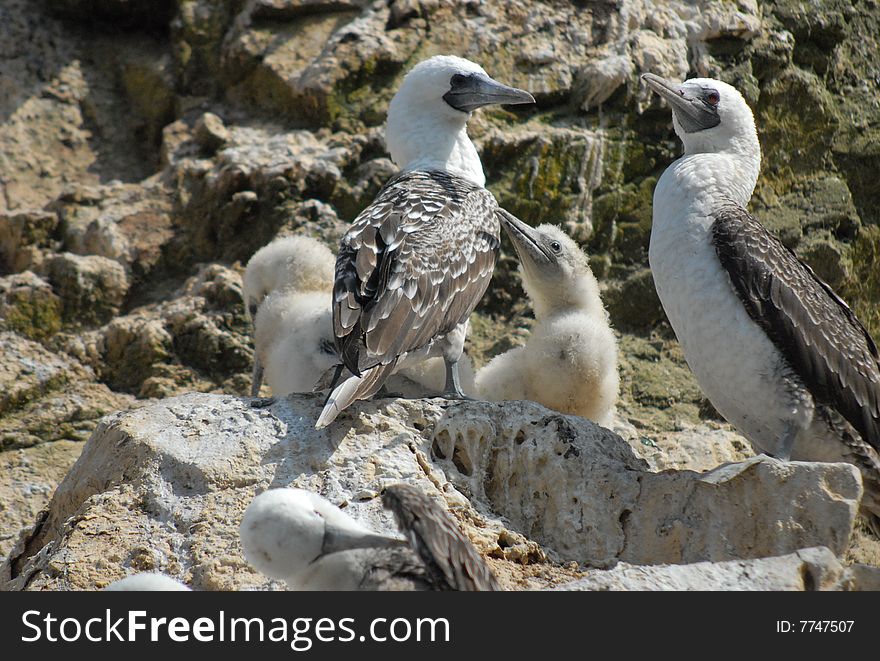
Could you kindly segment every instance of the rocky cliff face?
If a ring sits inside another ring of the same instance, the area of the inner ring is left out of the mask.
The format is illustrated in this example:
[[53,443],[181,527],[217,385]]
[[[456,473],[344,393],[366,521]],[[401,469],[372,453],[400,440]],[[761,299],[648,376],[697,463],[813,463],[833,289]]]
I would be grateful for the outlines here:
[[[191,391],[246,394],[252,353],[241,295],[241,263],[276,235],[304,230],[334,246],[343,229],[394,170],[381,140],[385,108],[406,69],[428,55],[450,52],[479,61],[495,78],[534,92],[536,107],[479,112],[470,126],[498,201],[527,221],[560,223],[586,247],[620,337],[623,381],[618,430],[653,468],[705,470],[749,455],[747,444],[728,429],[698,392],[655,296],[646,257],[654,182],[678,151],[668,112],[639,85],[638,73],[717,76],[739,87],[755,109],[765,161],[752,209],[851,302],[876,336],[880,336],[880,214],[877,209],[880,162],[880,64],[877,59],[880,12],[872,2],[764,2],[598,0],[594,2],[422,0],[188,0],[6,1],[0,9],[0,340],[0,463],[0,555],[6,554],[48,499],[102,416],[116,410],[160,406],[153,401]],[[506,248],[489,292],[474,318],[469,352],[478,365],[520,341],[531,322],[511,251]],[[880,564],[880,545],[858,535],[849,557]],[[513,528],[571,560],[549,541],[510,519]]]

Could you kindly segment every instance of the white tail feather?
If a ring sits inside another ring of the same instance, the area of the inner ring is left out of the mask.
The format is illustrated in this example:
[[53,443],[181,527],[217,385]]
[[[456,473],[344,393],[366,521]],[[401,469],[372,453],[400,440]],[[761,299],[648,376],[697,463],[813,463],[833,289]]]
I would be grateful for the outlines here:
[[315,429],[320,429],[330,424],[339,414],[356,400],[368,398],[377,392],[394,369],[397,361],[384,365],[380,365],[364,370],[361,376],[350,376],[333,390],[323,408],[315,424]]

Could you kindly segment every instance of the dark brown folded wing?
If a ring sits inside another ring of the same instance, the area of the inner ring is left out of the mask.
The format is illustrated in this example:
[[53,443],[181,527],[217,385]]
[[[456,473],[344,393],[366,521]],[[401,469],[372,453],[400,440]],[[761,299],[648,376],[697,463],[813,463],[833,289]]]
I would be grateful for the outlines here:
[[434,171],[417,171],[399,175],[386,184],[373,203],[360,214],[342,240],[337,260],[333,302],[333,321],[337,347],[345,365],[355,374],[374,365],[387,363],[404,353],[421,348],[437,336],[446,334],[468,318],[487,288],[493,272],[498,249],[500,228],[495,212],[497,205],[491,193],[461,177]]
[[422,559],[428,573],[433,579],[437,589],[465,591],[487,591],[500,589],[494,576],[483,559],[447,513],[419,489],[406,483],[386,487],[383,493],[383,505],[393,513],[399,528],[408,538],[413,549]]
[[788,248],[772,235],[741,206],[730,202],[716,214],[712,227],[713,242],[720,261],[751,318],[762,327],[817,400],[836,409],[860,434],[864,441],[880,451],[880,358],[874,341],[843,300]]

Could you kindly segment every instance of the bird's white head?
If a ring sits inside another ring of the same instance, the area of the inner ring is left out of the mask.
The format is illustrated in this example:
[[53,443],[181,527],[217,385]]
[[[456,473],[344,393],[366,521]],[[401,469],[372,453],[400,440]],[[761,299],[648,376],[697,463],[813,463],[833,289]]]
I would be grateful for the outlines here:
[[270,489],[257,496],[246,509],[240,527],[241,542],[245,557],[252,566],[268,577],[285,580],[291,586],[299,585],[315,563],[325,556],[343,551],[361,548],[394,546],[402,544],[401,540],[376,534],[360,524],[324,498],[310,491],[290,488]]
[[305,236],[294,236],[276,239],[256,252],[248,262],[243,278],[245,302],[251,318],[255,316],[259,305],[268,294],[274,291],[316,291],[329,292],[333,287],[335,267],[335,257],[330,249],[318,240]]
[[641,76],[650,88],[669,103],[672,109],[674,130],[682,141],[685,155],[704,154],[717,154],[728,158],[728,169],[736,181],[722,182],[734,189],[742,188],[739,201],[744,204],[748,202],[760,171],[761,152],[752,111],[740,93],[732,86],[722,81],[708,78],[694,78],[680,83],[668,81],[654,74],[646,73]]
[[466,124],[473,111],[485,105],[534,103],[534,98],[528,92],[504,85],[492,79],[481,66],[466,59],[453,56],[435,56],[419,63],[407,74],[389,106],[386,129],[386,143],[393,160],[402,170],[440,169],[464,176],[481,186],[485,184],[485,178],[476,148],[467,136]]
[[600,298],[598,284],[592,272],[586,255],[576,242],[557,226],[544,224],[534,228],[511,215],[505,213],[502,222],[519,257],[523,286],[530,298],[538,319],[553,313],[576,309],[592,314],[604,315],[604,309]]
[[642,76],[649,87],[669,103],[673,112],[673,126],[684,146],[686,154],[729,151],[743,153],[752,151],[758,143],[753,114],[741,94],[732,86],[719,80],[704,78],[694,78],[681,83],[671,82],[649,73]]

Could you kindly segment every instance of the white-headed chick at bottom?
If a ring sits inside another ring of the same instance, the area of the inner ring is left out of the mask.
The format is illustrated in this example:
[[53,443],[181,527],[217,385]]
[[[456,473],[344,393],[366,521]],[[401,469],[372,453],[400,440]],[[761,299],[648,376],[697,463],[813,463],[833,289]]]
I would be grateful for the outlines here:
[[558,227],[546,224],[533,228],[505,212],[502,223],[518,254],[523,286],[533,306],[536,322],[526,343],[495,357],[476,374],[476,387],[480,396],[490,401],[531,400],[558,411],[583,417],[604,425],[610,424],[618,393],[619,384],[617,343],[600,297],[598,284],[589,266],[587,257],[577,244]]

